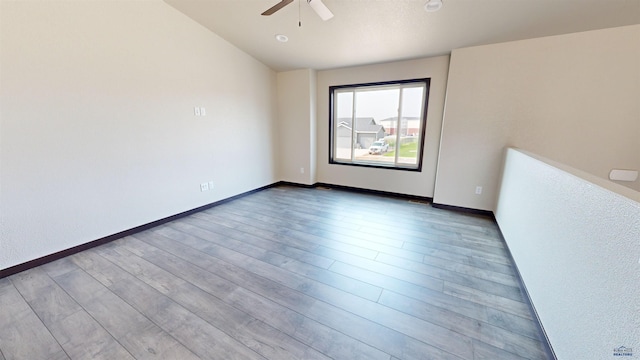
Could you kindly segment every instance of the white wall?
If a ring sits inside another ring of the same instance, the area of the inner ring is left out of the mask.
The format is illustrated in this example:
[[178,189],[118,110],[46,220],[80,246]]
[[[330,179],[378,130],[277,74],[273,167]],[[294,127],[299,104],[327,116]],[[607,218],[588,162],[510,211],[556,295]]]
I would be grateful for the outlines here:
[[[318,182],[426,197],[432,197],[433,193],[446,85],[449,60],[448,55],[432,58],[322,71],[318,71],[317,90],[317,160]],[[427,117],[427,123],[422,172],[415,172],[329,164],[329,86],[399,80],[416,78],[431,78]]]
[[[274,134],[276,126],[276,76],[274,72],[161,1],[1,1],[0,208],[0,270],[5,268],[272,183],[278,180],[275,167]],[[200,192],[199,184],[211,180],[216,184],[212,191]],[[194,116],[194,106],[206,107],[205,117]]]
[[613,348],[622,346],[633,348],[635,356],[640,349],[640,274],[640,193],[586,173],[525,152],[509,149],[506,157],[496,216],[499,225],[520,272],[539,317],[558,359],[613,359]]
[[311,185],[315,183],[315,160],[316,154],[315,143],[315,99],[316,71],[308,69],[277,73],[278,97],[278,131],[279,135],[278,146],[278,154],[279,173],[281,180],[300,184]]
[[[446,105],[434,202],[477,209],[494,210],[503,150],[508,145],[516,146],[567,164],[603,178],[614,168],[640,170],[640,25],[631,26],[461,49],[452,51],[447,94]],[[640,180],[625,185],[640,192]],[[482,195],[474,194],[477,185],[485,187]]]

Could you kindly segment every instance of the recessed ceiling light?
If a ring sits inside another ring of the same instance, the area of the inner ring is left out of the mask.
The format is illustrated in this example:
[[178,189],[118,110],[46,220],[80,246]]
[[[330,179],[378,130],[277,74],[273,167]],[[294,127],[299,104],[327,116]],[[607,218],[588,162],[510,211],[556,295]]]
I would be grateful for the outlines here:
[[289,40],[287,36],[282,34],[276,34],[275,37],[277,41],[284,43],[288,41]]
[[437,11],[441,9],[443,5],[442,0],[428,0],[424,7],[425,11],[429,12],[433,12]]

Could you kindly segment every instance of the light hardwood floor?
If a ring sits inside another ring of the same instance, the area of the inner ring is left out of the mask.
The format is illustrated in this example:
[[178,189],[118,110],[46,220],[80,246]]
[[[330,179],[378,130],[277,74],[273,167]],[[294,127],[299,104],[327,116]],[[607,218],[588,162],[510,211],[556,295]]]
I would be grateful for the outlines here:
[[0,360],[19,359],[349,359],[492,359],[547,359],[539,334],[493,219],[436,209],[431,206],[402,199],[333,190],[281,186],[261,191],[210,209],[0,280]]

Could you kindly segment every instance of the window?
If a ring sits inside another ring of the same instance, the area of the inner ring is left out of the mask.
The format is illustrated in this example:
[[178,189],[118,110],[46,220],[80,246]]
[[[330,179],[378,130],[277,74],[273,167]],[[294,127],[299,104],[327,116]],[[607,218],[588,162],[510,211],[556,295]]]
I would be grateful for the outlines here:
[[428,94],[430,79],[419,79],[380,83],[336,86],[330,87],[330,163],[420,171],[422,162],[422,150],[424,143]]

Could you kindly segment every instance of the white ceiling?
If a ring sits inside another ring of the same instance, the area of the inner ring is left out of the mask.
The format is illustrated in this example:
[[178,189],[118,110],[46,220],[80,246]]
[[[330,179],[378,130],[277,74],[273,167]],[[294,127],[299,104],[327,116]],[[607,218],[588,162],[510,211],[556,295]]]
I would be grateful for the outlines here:
[[[307,68],[319,70],[448,54],[457,48],[635,24],[640,24],[640,0],[443,0],[444,6],[440,11],[433,13],[424,12],[423,7],[427,0],[322,0],[335,16],[324,23],[303,0],[296,0],[271,16],[259,15],[280,0],[164,0],[167,3],[273,69],[279,71]],[[275,40],[276,33],[289,36],[289,43],[280,43]],[[303,26],[298,27],[299,13]]]

